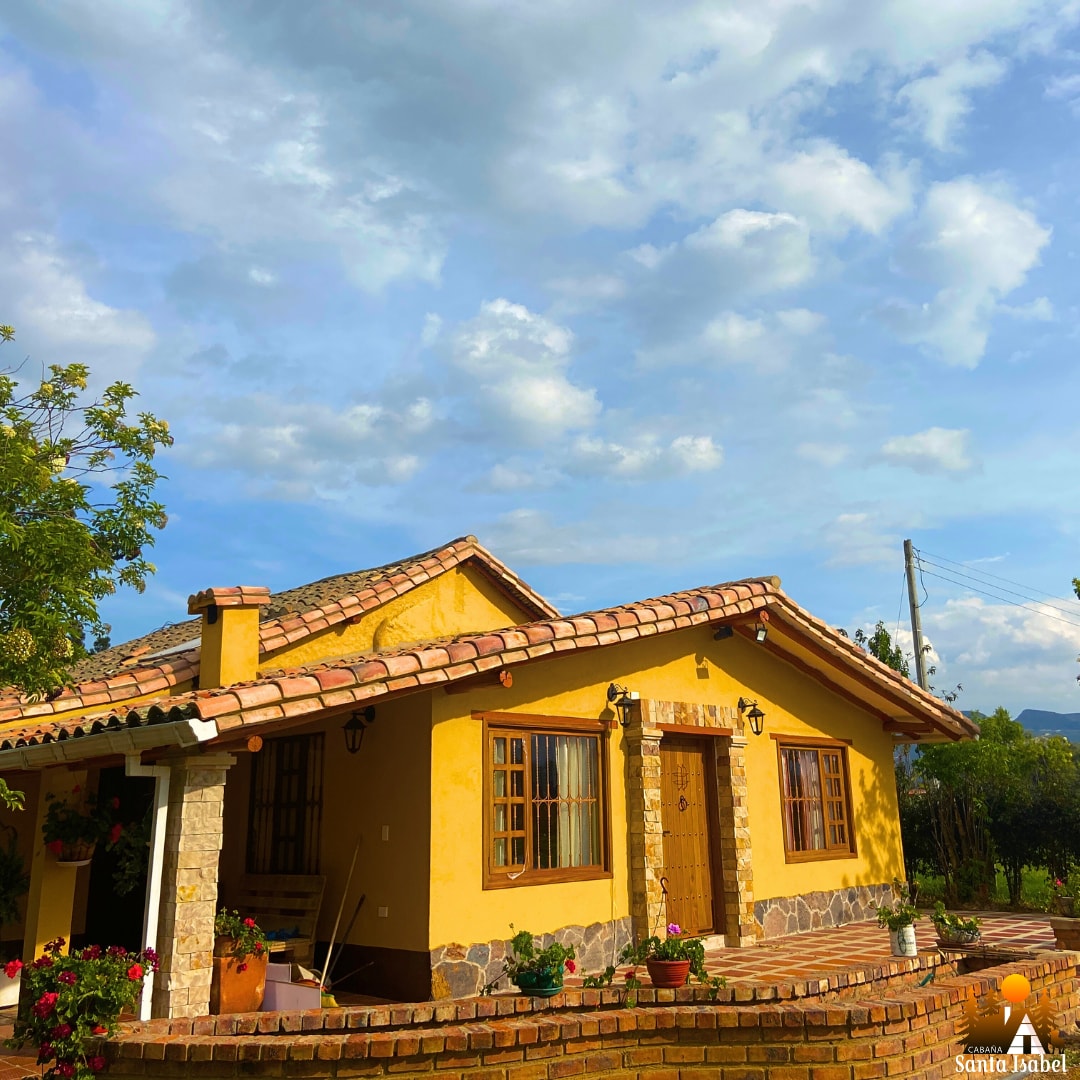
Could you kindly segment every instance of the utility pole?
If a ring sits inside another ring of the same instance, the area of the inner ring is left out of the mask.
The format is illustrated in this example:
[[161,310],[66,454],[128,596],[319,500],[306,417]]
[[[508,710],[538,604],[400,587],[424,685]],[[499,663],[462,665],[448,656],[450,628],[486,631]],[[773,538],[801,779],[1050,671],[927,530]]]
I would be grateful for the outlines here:
[[917,594],[912,540],[906,539],[904,543],[905,569],[914,649],[917,680],[919,686],[925,690],[929,690],[927,678],[920,609]]

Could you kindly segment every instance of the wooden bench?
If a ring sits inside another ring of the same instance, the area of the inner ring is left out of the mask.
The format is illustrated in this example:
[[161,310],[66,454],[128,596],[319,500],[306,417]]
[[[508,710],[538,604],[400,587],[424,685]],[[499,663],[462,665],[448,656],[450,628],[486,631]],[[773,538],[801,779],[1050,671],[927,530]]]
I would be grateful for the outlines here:
[[326,880],[322,875],[246,875],[241,878],[232,894],[234,899],[231,906],[239,910],[241,914],[253,916],[261,928],[269,933],[276,931],[296,931],[296,935],[282,940],[271,939],[271,953],[288,952],[294,962],[310,965],[313,960],[317,926]]

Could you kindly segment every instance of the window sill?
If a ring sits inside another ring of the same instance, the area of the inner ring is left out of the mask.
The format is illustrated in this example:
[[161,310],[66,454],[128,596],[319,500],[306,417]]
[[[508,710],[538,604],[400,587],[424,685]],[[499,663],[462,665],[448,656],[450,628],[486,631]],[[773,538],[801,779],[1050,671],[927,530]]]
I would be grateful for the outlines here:
[[857,852],[849,851],[826,851],[795,852],[785,851],[785,863],[797,863],[852,859],[857,858]]
[[488,876],[483,885],[483,890],[489,890],[579,882],[610,879],[613,871],[599,868],[586,868],[584,869],[567,869],[563,870],[526,872],[515,878],[510,878],[508,874],[497,872]]

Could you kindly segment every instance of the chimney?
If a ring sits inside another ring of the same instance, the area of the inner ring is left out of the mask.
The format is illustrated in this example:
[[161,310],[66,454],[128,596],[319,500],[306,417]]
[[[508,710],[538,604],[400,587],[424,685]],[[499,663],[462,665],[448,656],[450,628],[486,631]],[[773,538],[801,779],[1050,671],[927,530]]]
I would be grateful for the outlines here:
[[188,613],[202,615],[199,689],[213,689],[254,680],[258,671],[260,609],[270,603],[270,590],[266,587],[239,586],[226,588],[209,588],[189,597]]

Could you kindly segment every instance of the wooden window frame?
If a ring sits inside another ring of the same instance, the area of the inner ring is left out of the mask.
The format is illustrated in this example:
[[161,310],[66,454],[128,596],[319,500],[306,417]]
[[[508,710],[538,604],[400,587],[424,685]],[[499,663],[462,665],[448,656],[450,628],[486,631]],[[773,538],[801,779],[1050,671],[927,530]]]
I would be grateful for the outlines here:
[[[786,863],[796,863],[857,858],[858,854],[851,795],[850,771],[848,757],[849,740],[838,740],[787,735],[773,733],[771,737],[776,742],[778,771],[778,787],[781,816],[781,823]],[[822,820],[827,830],[828,824],[824,780],[825,773],[822,761],[822,753],[831,750],[839,753],[847,838],[847,844],[806,851],[795,851],[788,848],[786,824],[788,808],[784,793],[784,764],[783,753],[785,749],[796,750],[818,750],[819,779],[822,786],[821,805]]]
[[[483,815],[483,888],[487,890],[612,878],[609,782],[609,723],[597,719],[494,712],[473,712],[474,718],[482,720],[483,744],[483,774],[482,793]],[[542,734],[592,736],[597,739],[599,796],[601,864],[582,867],[562,867],[550,869],[531,869],[533,843],[530,808],[532,798],[528,762],[530,736]],[[518,872],[495,866],[493,837],[494,795],[492,788],[493,759],[492,740],[499,733],[526,738],[525,771],[525,870]]]

